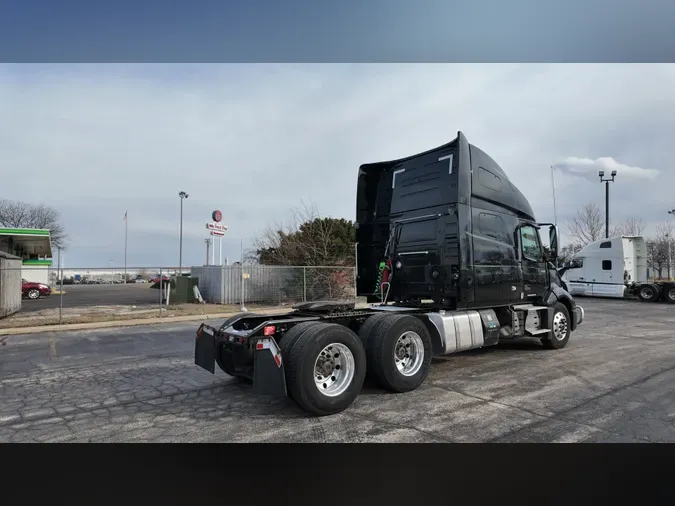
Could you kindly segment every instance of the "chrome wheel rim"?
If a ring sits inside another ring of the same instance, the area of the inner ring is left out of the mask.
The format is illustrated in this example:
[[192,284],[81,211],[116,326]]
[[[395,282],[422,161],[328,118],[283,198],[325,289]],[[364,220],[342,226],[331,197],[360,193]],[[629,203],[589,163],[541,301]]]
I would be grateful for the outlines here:
[[668,295],[669,300],[674,301],[675,301],[675,289],[670,289],[668,293],[667,295]]
[[421,337],[415,332],[409,331],[402,334],[398,339],[394,347],[394,359],[398,372],[404,376],[413,376],[421,369],[424,358],[424,346]]
[[37,299],[39,296],[39,291],[35,290],[30,290],[28,293],[28,297],[31,299]]
[[567,319],[563,312],[557,312],[554,317],[553,322],[553,334],[557,340],[562,340],[566,337],[568,328],[568,324]]
[[652,290],[649,288],[642,288],[640,294],[641,292],[641,296],[646,299],[650,298],[652,295]]
[[321,394],[330,397],[338,396],[345,392],[351,384],[355,374],[355,360],[353,355],[349,348],[345,345],[340,343],[332,343],[324,348],[319,354],[314,365],[314,380],[317,388]]

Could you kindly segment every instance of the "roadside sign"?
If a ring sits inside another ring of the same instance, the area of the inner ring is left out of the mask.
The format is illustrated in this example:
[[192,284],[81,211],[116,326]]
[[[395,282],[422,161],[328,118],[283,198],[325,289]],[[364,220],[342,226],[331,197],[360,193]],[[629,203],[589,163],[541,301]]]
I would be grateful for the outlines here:
[[206,228],[209,230],[213,231],[224,232],[228,230],[228,226],[221,223],[215,222],[210,222],[206,224]]
[[210,233],[213,236],[217,236],[221,237],[225,235],[226,234],[222,231],[216,230],[211,230]]

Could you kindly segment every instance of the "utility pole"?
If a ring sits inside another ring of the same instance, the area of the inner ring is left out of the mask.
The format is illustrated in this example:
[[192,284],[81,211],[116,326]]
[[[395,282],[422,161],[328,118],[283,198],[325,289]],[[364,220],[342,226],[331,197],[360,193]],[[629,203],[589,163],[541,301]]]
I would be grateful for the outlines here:
[[604,171],[599,171],[600,183],[604,182],[606,191],[605,192],[605,238],[609,238],[609,182],[614,182],[617,174],[615,170],[611,172],[611,178],[604,178]]
[[182,251],[183,229],[183,200],[188,198],[189,196],[185,191],[179,192],[180,202],[180,228],[179,251],[179,276],[182,275]]

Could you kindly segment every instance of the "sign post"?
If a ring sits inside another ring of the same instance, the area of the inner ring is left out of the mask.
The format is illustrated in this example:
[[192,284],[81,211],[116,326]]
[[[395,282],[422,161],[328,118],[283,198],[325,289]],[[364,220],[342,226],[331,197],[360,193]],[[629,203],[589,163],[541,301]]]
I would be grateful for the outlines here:
[[[222,223],[222,213],[218,210],[214,210],[212,213],[212,221],[206,224],[206,228],[210,231],[210,235],[214,238],[218,237],[219,261],[219,265],[222,265],[223,251],[223,246],[222,239],[228,229],[227,225]],[[215,264],[215,240],[212,252],[213,264]]]

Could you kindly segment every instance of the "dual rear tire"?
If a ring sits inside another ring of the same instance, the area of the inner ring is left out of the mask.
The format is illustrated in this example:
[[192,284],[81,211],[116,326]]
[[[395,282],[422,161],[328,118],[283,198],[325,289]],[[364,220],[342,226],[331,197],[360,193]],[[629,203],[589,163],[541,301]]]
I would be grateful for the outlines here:
[[335,414],[345,410],[356,400],[363,386],[367,371],[380,386],[392,392],[407,392],[415,389],[423,383],[429,372],[431,361],[431,338],[429,332],[420,320],[408,315],[377,314],[368,318],[361,328],[358,335],[345,326],[318,322],[306,322],[293,327],[281,340],[280,347],[284,365],[288,394],[302,409],[318,416]]

